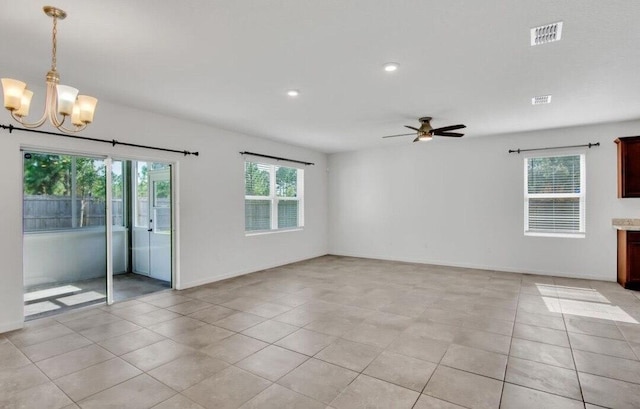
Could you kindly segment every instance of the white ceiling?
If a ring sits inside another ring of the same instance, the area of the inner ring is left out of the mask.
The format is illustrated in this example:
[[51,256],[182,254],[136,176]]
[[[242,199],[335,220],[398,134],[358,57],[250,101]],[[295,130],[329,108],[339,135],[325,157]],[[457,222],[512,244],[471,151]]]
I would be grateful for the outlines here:
[[[411,138],[380,139],[382,135],[404,133],[403,125],[418,125],[417,117],[434,116],[433,127],[466,123],[466,137],[480,137],[488,135],[640,118],[640,1],[624,0],[437,0],[192,0],[186,1],[144,0],[56,0],[54,5],[68,11],[69,17],[58,25],[58,69],[64,82],[100,99],[311,148],[330,153],[379,146],[411,143]],[[42,83],[50,62],[50,19],[42,13],[43,0],[5,1],[0,18],[0,76],[21,79],[29,83]],[[561,42],[531,48],[529,28],[562,20],[565,24]],[[552,105],[531,106],[531,96],[553,94]],[[397,61],[401,68],[391,75],[382,71],[383,63]],[[296,100],[285,95],[291,87],[302,91]],[[95,121],[100,121],[99,103]]]

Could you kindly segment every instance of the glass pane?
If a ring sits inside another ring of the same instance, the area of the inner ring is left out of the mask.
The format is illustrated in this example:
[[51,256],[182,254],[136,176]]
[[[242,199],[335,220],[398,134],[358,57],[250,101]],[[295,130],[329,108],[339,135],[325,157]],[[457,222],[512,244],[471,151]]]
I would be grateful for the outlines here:
[[105,198],[106,190],[105,165],[103,161],[98,159],[65,155],[59,155],[39,153],[24,153],[24,182],[23,203],[24,211],[23,228],[25,232],[55,230],[105,225],[106,213]]
[[277,196],[282,197],[297,197],[297,174],[298,170],[294,168],[282,167],[276,167],[276,192]]
[[154,208],[154,233],[162,233],[169,232],[171,228],[171,210],[168,206],[166,207]]
[[123,161],[113,161],[112,166],[112,222],[114,226],[124,226],[124,188],[123,165]]
[[24,156],[23,167],[24,176],[23,215],[23,228],[24,232],[42,231],[72,228],[72,194],[71,171],[71,156],[43,154],[26,152]]
[[291,228],[298,227],[298,204],[299,204],[297,200],[282,200],[278,202],[278,228]]
[[30,152],[24,154],[23,198],[24,202],[23,268],[25,312],[27,320],[104,301],[106,294],[106,168],[103,160],[85,157]]
[[581,193],[581,188],[580,184],[581,178],[580,155],[573,155],[569,156],[546,157],[534,158],[529,158],[527,162],[528,182],[528,193],[532,194],[557,193]]
[[271,229],[271,200],[245,200],[245,231],[267,230]]
[[103,161],[89,158],[75,157],[76,177],[76,196],[78,203],[77,220],[75,226],[79,227],[100,226],[104,226],[106,217],[106,205],[105,201],[106,189],[105,165]]
[[270,196],[270,174],[269,172],[270,166],[251,162],[245,162],[245,195],[252,196]]
[[170,207],[170,182],[165,180],[162,181],[154,181],[154,188],[153,193],[154,193],[153,197],[154,203],[153,202],[154,207]]
[[136,213],[135,218],[135,227],[148,227],[149,216],[148,191],[148,167],[146,162],[137,162],[136,171],[137,172],[136,179],[136,202],[135,209]]
[[580,232],[580,198],[551,198],[549,199],[529,199],[529,231],[536,232]]

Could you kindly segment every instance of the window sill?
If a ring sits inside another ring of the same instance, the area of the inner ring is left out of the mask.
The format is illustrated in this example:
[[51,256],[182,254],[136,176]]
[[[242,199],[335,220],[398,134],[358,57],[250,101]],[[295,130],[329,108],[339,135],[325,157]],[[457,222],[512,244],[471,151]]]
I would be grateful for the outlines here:
[[525,232],[524,235],[527,236],[538,237],[561,238],[575,238],[579,239],[581,238],[585,238],[586,234],[584,233],[562,233],[542,232]]
[[260,236],[273,234],[284,233],[302,231],[305,229],[302,227],[298,227],[296,228],[281,229],[273,230],[263,230],[259,231],[245,232],[245,237]]

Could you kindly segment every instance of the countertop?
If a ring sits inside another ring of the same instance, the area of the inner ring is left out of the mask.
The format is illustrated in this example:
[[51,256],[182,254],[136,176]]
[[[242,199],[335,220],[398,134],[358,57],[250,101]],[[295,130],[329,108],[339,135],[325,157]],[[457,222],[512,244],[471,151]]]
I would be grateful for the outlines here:
[[612,223],[613,228],[619,230],[640,231],[640,219],[624,218],[613,218]]

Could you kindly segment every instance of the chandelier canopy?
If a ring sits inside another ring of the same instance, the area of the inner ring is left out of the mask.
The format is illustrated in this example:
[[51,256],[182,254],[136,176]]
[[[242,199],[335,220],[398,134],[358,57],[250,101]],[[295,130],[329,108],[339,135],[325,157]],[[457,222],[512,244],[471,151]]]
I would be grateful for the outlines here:
[[[50,70],[46,76],[46,95],[44,112],[41,118],[32,124],[24,120],[28,116],[33,92],[27,89],[26,83],[8,78],[1,78],[4,96],[4,105],[14,119],[27,128],[37,128],[43,125],[47,119],[56,128],[65,133],[71,133],[80,131],[93,121],[97,99],[93,97],[84,95],[78,95],[78,89],[68,86],[59,84],[60,78],[56,68],[57,61],[56,57],[57,47],[57,21],[64,19],[67,15],[65,11],[51,6],[42,7],[46,15],[53,19],[52,42],[52,61]],[[66,126],[70,120],[72,126]]]

